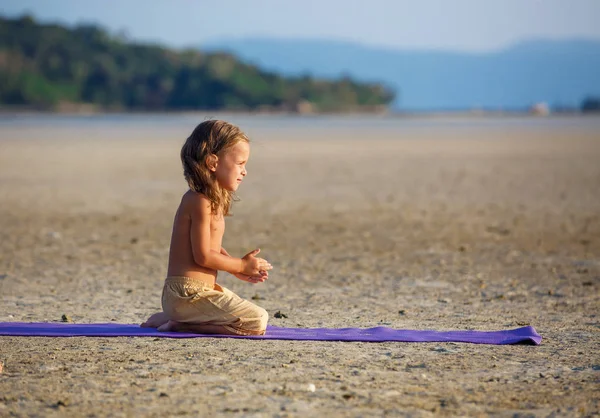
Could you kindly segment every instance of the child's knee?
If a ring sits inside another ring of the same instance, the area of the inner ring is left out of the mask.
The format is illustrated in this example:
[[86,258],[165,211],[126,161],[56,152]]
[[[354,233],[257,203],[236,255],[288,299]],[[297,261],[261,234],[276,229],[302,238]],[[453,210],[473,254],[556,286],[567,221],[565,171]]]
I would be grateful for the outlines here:
[[252,321],[251,330],[254,334],[258,335],[262,335],[265,333],[269,316],[265,309],[257,306],[255,306],[255,311],[254,320]]
[[263,308],[259,308],[260,310],[260,329],[261,331],[265,331],[266,330],[269,317],[269,316],[268,312],[264,309]]
[[239,326],[236,332],[238,332],[242,335],[264,335],[266,331],[267,324],[269,315],[266,310],[255,305],[253,307],[252,315],[245,320],[243,320],[243,325]]

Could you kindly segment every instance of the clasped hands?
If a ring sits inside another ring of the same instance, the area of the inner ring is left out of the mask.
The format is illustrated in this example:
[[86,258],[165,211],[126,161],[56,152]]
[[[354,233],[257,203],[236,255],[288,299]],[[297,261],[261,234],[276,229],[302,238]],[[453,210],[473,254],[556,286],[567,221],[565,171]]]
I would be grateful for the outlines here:
[[263,282],[268,279],[268,271],[272,269],[272,265],[266,260],[261,258],[255,257],[260,251],[260,249],[256,249],[246,254],[242,259],[242,272],[234,275],[238,279],[252,283],[256,283]]

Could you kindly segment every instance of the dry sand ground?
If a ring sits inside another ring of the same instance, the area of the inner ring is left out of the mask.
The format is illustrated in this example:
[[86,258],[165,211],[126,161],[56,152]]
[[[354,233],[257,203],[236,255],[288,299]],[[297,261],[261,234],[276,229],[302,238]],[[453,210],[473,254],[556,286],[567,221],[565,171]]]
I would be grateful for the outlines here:
[[[223,274],[220,281],[246,298],[256,296],[271,315],[280,310],[289,317],[269,319],[272,325],[311,327],[386,326],[402,328],[494,330],[532,324],[544,338],[541,347],[447,344],[306,342],[215,339],[89,338],[30,338],[0,337],[0,416],[213,416],[432,416],[587,416],[599,413],[600,133],[586,132],[571,124],[570,128],[550,130],[421,129],[400,133],[388,128],[371,134],[368,129],[256,130],[249,173],[229,222],[224,243],[229,252],[240,255],[258,246],[275,267],[268,283],[253,286]],[[112,126],[103,130],[53,127],[5,128],[0,132],[0,321],[59,321],[64,313],[78,323],[109,322],[138,323],[158,309],[173,213],[185,188],[178,161],[179,147],[193,126],[192,118],[189,125],[173,128]]]

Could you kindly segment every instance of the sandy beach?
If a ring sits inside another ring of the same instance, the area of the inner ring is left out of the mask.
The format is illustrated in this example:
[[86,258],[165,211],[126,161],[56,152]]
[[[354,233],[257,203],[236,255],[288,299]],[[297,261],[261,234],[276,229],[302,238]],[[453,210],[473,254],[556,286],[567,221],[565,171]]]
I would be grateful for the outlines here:
[[[296,126],[267,119],[246,128],[253,142],[247,177],[228,221],[223,247],[238,257],[259,246],[274,268],[266,284],[251,285],[221,273],[218,282],[267,309],[271,325],[298,327],[374,327],[447,330],[458,329],[495,330],[531,325],[544,337],[541,346],[497,346],[448,343],[365,343],[239,340],[211,338],[186,339],[122,338],[42,338],[0,337],[0,416],[373,416],[592,416],[600,413],[600,130],[581,129],[575,120],[551,129],[510,125],[505,128],[464,123],[406,128],[317,123]],[[137,324],[159,310],[173,216],[185,187],[179,160],[180,146],[199,120],[189,116],[184,123],[113,123],[90,128],[84,124],[0,124],[0,321],[60,322],[63,314],[76,323],[112,322]],[[288,316],[275,319],[277,310]]]

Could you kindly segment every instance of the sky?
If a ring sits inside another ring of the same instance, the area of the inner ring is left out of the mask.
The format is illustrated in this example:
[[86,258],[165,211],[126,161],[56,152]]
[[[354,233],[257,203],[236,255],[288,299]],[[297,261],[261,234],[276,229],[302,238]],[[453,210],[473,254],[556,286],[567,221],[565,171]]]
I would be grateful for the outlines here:
[[124,32],[133,40],[158,43],[174,47],[200,46],[204,43],[231,38],[252,37],[319,39],[339,40],[395,49],[427,49],[481,52],[497,50],[521,41],[533,39],[567,39],[580,38],[600,40],[600,0],[217,0],[9,0],[0,0],[0,15],[14,17],[27,13],[44,22],[57,22],[70,25],[84,22],[99,24],[113,33]]

